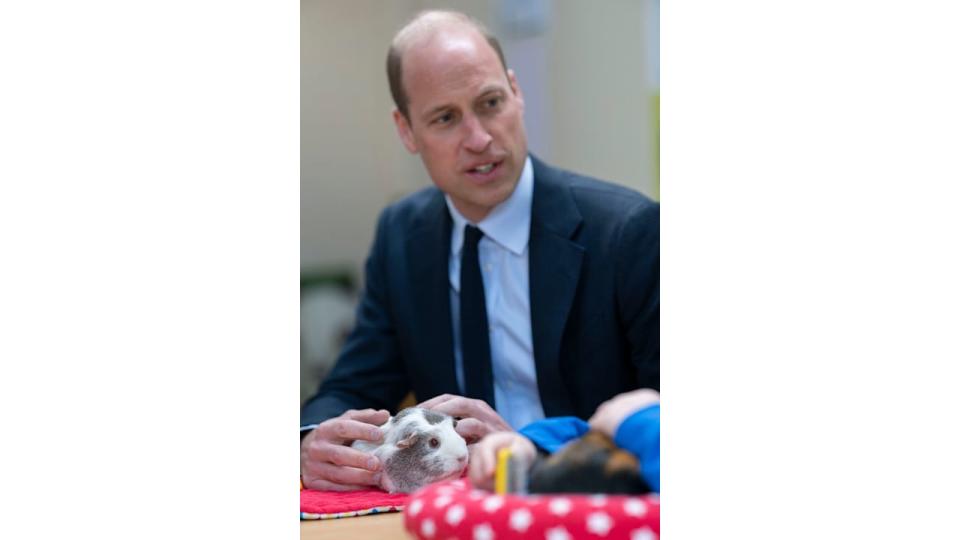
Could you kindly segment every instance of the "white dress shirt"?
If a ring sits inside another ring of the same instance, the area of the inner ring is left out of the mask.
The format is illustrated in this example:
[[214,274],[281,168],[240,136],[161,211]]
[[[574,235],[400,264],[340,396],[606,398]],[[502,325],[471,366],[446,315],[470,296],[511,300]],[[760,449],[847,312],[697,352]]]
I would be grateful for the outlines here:
[[[516,188],[509,198],[493,209],[487,217],[475,225],[484,233],[478,247],[490,336],[490,349],[497,411],[512,428],[518,429],[533,421],[544,419],[544,414],[539,395],[533,353],[529,285],[529,239],[533,192],[533,174],[532,163],[528,155]],[[465,225],[469,222],[454,206],[448,195],[445,200],[453,220],[449,266],[450,293],[457,381],[461,392],[465,392],[463,361],[460,339],[460,315],[459,302],[461,258]]]

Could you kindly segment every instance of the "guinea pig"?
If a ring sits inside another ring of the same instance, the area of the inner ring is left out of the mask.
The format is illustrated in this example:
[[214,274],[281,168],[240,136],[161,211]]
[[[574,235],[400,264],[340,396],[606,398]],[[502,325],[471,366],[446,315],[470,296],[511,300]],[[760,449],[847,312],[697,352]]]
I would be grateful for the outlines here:
[[588,431],[583,437],[567,445],[546,459],[537,461],[530,470],[529,493],[587,493],[640,494],[650,492],[650,487],[639,472],[640,465],[637,459],[631,453],[616,446],[607,435],[598,431]]
[[467,465],[468,453],[466,442],[455,430],[456,420],[451,416],[422,408],[410,407],[400,411],[380,427],[384,439],[379,443],[358,440],[352,443],[351,447],[373,454],[381,460],[382,468],[380,488],[391,493],[410,493],[426,485],[437,481],[459,477]]

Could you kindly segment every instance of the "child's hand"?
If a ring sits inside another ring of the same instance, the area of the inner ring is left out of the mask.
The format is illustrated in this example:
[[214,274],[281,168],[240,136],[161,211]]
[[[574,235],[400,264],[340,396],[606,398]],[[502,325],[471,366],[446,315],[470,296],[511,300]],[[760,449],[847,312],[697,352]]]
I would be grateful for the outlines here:
[[651,389],[641,389],[620,394],[601,404],[589,421],[591,429],[600,431],[608,435],[611,439],[615,437],[616,431],[622,421],[635,412],[655,403],[659,403],[659,393]]
[[530,440],[516,432],[498,432],[487,435],[479,442],[472,445],[469,463],[469,478],[475,487],[492,491],[493,485],[493,479],[497,462],[497,451],[501,448],[508,447],[520,463],[531,464],[536,456],[536,449]]

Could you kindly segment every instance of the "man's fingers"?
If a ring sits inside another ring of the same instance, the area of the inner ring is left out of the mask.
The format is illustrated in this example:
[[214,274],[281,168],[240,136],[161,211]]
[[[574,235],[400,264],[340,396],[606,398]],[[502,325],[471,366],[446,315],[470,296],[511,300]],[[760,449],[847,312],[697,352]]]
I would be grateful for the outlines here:
[[438,405],[458,397],[462,398],[463,397],[451,394],[442,394],[421,403],[417,406],[424,408],[431,409]]
[[376,410],[374,409],[365,409],[361,410],[350,410],[344,413],[341,417],[347,419],[356,420],[362,422],[373,424],[379,426],[383,424],[388,420],[390,416],[389,412],[383,409]]
[[323,423],[315,429],[322,432],[324,439],[332,441],[364,440],[374,442],[379,442],[382,438],[382,434],[379,428],[370,424],[361,421],[341,418],[337,418]]
[[470,417],[475,418],[479,416],[480,410],[478,403],[483,403],[476,400],[455,396],[454,398],[437,404],[432,407],[432,410],[453,416],[463,418]]
[[309,478],[304,477],[304,488],[309,489],[327,491],[349,491],[366,490],[370,489],[370,485],[345,485],[318,478]]
[[325,444],[317,453],[320,461],[332,463],[336,465],[346,466],[364,469],[374,472],[380,469],[380,460],[375,456],[343,445]]
[[350,467],[339,466],[328,463],[315,463],[304,477],[306,478],[314,478],[341,485],[346,487],[357,486],[364,486],[368,488],[371,486],[379,486],[380,474],[361,469]]

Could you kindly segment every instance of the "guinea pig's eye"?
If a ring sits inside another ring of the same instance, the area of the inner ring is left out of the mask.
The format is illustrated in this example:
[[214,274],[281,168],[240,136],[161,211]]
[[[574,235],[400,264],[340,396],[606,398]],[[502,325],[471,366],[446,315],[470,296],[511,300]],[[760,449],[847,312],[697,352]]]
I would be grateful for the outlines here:
[[431,448],[435,448],[439,447],[440,443],[438,439],[436,438],[431,438],[428,443]]

